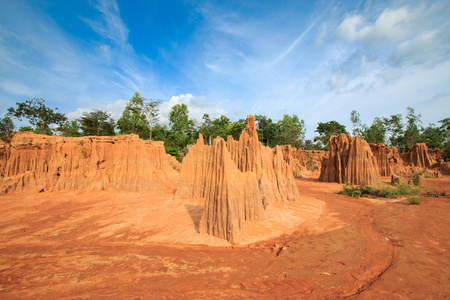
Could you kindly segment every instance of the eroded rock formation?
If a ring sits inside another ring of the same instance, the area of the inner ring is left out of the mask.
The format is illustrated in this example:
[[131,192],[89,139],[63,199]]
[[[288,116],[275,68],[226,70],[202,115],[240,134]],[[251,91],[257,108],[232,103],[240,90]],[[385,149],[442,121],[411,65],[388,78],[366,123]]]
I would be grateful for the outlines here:
[[[245,220],[261,219],[263,215],[262,211],[269,205],[286,201],[294,201],[298,199],[299,195],[292,169],[284,160],[281,146],[274,149],[264,146],[259,142],[255,125],[255,118],[249,114],[247,118],[247,127],[242,133],[238,142],[229,136],[226,143],[222,138],[215,139],[213,147],[205,146],[201,136],[183,161],[180,173],[180,182],[175,196],[179,198],[206,197],[206,203],[201,227],[202,231],[233,242],[235,234]],[[256,182],[256,190],[253,186]]]
[[403,154],[403,159],[406,163],[407,164],[415,167],[424,168],[428,168],[432,167],[432,165],[436,163],[436,161],[433,156],[429,153],[427,145],[424,143],[417,143],[407,152]]
[[175,197],[178,198],[205,198],[206,184],[209,168],[208,164],[211,147],[204,144],[204,140],[202,134],[200,134],[196,144],[192,146],[187,154],[184,158],[180,171],[180,179]]
[[255,123],[255,117],[250,114],[247,118],[247,126],[240,136],[239,141],[235,141],[230,135],[227,140],[227,146],[233,160],[241,172],[245,172],[250,171],[255,173],[259,182],[260,194],[261,199],[265,207],[271,203],[275,202],[294,201],[299,197],[294,178],[292,168],[284,162],[282,151],[280,147],[273,149],[264,146],[258,139]]
[[403,165],[403,161],[396,147],[388,147],[383,144],[370,144],[371,150],[376,160],[376,165],[378,169],[381,176],[390,176],[396,172],[394,172],[395,168]]
[[245,221],[260,220],[263,215],[263,206],[259,196],[259,189],[256,174],[252,172],[241,172],[237,167],[231,158],[225,142],[221,137],[217,137],[213,142],[206,172],[206,183],[205,196],[206,200],[204,212],[199,227],[199,232],[210,234],[227,240],[235,244],[236,233],[237,234]]
[[322,165],[323,158],[328,156],[328,152],[321,150],[308,150],[298,149],[289,145],[282,145],[283,156],[284,160],[292,167],[295,178],[303,178],[303,173],[307,171],[318,172],[320,173]]
[[158,190],[177,184],[179,173],[175,170],[179,163],[171,156],[165,153],[163,142],[147,141],[140,140],[137,135],[128,135],[113,137],[102,137],[94,136],[75,138],[65,138],[57,136],[47,136],[24,132],[19,132],[14,135],[10,143],[1,142],[0,170],[2,177],[0,184],[2,193],[25,190],[38,191],[77,190],[95,190],[116,189],[134,191]]
[[323,165],[322,170],[319,180],[326,182],[333,182],[353,184],[357,185],[361,184],[372,185],[381,182],[381,180],[375,159],[368,143],[360,137],[358,136],[354,138],[346,134],[340,134],[337,136],[331,136],[329,143],[330,149],[329,156],[324,167]]

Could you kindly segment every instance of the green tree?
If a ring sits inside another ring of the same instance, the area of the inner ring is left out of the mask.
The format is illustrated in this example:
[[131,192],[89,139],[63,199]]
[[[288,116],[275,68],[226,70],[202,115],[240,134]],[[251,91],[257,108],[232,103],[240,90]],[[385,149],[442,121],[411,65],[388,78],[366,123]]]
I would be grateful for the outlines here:
[[24,127],[20,127],[18,131],[21,132],[25,132],[27,131],[32,132],[34,131],[33,127],[29,126],[22,126]]
[[234,140],[239,140],[240,136],[242,132],[246,127],[246,120],[244,119],[239,119],[239,120],[230,124],[229,125],[227,129],[227,136],[230,135],[232,136]]
[[383,121],[388,134],[389,134],[389,146],[395,146],[400,152],[404,152],[405,150],[404,131],[403,129],[404,127],[401,113],[396,115],[391,115],[390,118],[383,118]]
[[0,120],[0,137],[9,136],[14,130],[14,124],[12,120],[9,116],[5,116],[4,118]]
[[178,150],[178,159],[181,159],[181,155],[184,153],[189,142],[189,138],[188,134],[191,132],[190,127],[188,113],[188,109],[185,103],[177,104],[173,106],[169,114],[169,122],[171,133],[168,137],[167,142]]
[[263,144],[267,146],[274,147],[276,144],[276,137],[277,135],[280,131],[278,124],[274,123],[271,119],[265,116],[261,115],[255,115],[256,126],[259,138],[259,139]]
[[277,137],[277,142],[279,145],[283,145],[289,144],[297,148],[301,148],[304,146],[305,128],[304,120],[300,120],[298,116],[294,114],[292,117],[286,114],[285,114],[282,119],[277,122],[279,130]]
[[410,148],[419,141],[420,133],[419,125],[422,124],[421,118],[421,114],[417,115],[414,114],[415,112],[413,108],[409,107],[407,107],[407,111],[408,111],[406,118],[407,120],[406,129],[404,133],[406,144],[406,149]]
[[212,130],[211,128],[212,133],[212,137],[215,138],[218,136],[222,137],[222,138],[226,139],[228,135],[228,129],[231,123],[229,118],[223,115],[221,115],[221,116],[212,120]]
[[110,113],[100,110],[95,109],[90,113],[84,112],[82,117],[79,120],[81,125],[82,135],[85,136],[89,135],[106,136],[114,136],[115,134],[114,130],[115,126],[115,121],[111,117]]
[[386,132],[386,128],[384,123],[382,119],[378,117],[376,117],[373,122],[371,126],[368,128],[366,127],[364,131],[362,133],[362,137],[369,143],[378,143],[385,144]]
[[422,142],[426,143],[429,148],[432,149],[438,147],[438,148],[442,148],[445,141],[445,138],[441,129],[434,124],[435,123],[430,123],[429,126],[424,129],[421,134],[420,137],[419,141]]
[[117,121],[117,125],[121,134],[132,134],[130,133],[138,134],[140,138],[145,139],[149,137],[149,128],[148,124],[144,110],[145,106],[144,105],[145,99],[137,91],[128,101],[120,119]]
[[329,150],[329,146],[328,142],[331,137],[331,136],[341,134],[341,133],[348,134],[344,125],[342,125],[336,121],[333,120],[325,123],[319,122],[316,131],[319,135],[318,137],[314,138],[314,142],[320,141],[326,150]]
[[169,134],[170,134],[170,130],[168,129],[167,125],[162,125],[158,123],[156,123],[153,128],[152,138],[156,141],[166,141]]
[[17,102],[17,108],[9,107],[7,115],[17,118],[22,122],[22,118],[27,118],[32,125],[39,127],[39,132],[44,135],[50,124],[56,124],[60,125],[67,120],[66,116],[58,111],[58,107],[54,110],[50,108],[45,105],[45,100],[41,99],[34,98],[23,102]]
[[361,120],[360,119],[360,114],[355,110],[354,109],[351,113],[351,118],[350,118],[353,125],[353,132],[352,130],[353,136],[361,135],[360,136],[362,137],[364,134],[365,130],[367,130],[367,128],[365,124],[362,124]]
[[154,126],[159,120],[159,107],[162,102],[162,100],[157,100],[149,99],[147,103],[146,101],[143,106],[143,112],[146,117],[147,124],[149,128],[150,132],[149,135],[149,139],[152,140],[152,133]]
[[319,140],[319,142],[315,142],[312,140],[308,139],[306,140],[305,141],[305,146],[304,146],[306,150],[323,150],[322,144]]
[[202,118],[203,122],[201,124],[199,128],[199,131],[204,137],[208,142],[209,145],[211,145],[213,132],[213,125],[209,115],[205,113]]
[[71,121],[67,121],[63,124],[57,129],[61,134],[62,136],[67,137],[79,137],[81,136],[80,129],[81,129],[80,124],[78,120],[73,120]]

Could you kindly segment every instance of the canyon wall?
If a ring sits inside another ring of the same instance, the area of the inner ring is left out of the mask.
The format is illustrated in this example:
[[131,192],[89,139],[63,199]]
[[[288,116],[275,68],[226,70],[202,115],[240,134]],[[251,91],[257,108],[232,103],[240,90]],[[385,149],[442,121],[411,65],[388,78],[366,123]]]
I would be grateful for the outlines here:
[[158,190],[176,185],[180,173],[176,170],[180,164],[171,156],[166,153],[162,142],[140,140],[136,134],[111,137],[92,136],[75,138],[68,138],[35,134],[28,132],[19,132],[14,135],[9,143],[0,142],[0,173],[2,177],[0,183],[1,193],[26,190],[38,192],[45,191],[68,190],[103,190],[114,189],[132,191],[139,191]]

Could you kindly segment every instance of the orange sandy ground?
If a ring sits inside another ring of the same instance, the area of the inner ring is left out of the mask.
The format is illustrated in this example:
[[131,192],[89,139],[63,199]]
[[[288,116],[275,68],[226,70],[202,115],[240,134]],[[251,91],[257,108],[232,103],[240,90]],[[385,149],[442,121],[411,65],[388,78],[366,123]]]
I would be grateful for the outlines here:
[[[222,240],[198,233],[198,225],[202,212],[204,199],[173,200],[173,189],[158,193],[104,192],[59,192],[35,194],[18,193],[0,197],[0,298],[54,299],[115,298],[188,298],[205,299],[221,297],[226,298],[332,298],[352,296],[364,299],[440,299],[450,297],[450,243],[447,237],[450,227],[450,197],[425,197],[421,205],[409,205],[405,199],[354,199],[337,193],[342,187],[338,184],[318,182],[315,178],[297,180],[301,201],[297,203],[290,203],[268,212],[264,222],[247,222],[239,237],[241,244],[233,246]],[[450,177],[426,179],[426,189],[450,192]]]

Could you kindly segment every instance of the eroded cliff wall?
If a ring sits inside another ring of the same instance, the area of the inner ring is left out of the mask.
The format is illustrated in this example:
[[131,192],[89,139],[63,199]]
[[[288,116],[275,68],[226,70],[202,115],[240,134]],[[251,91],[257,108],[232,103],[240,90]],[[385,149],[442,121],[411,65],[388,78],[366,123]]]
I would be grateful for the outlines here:
[[172,157],[165,153],[163,142],[148,141],[140,140],[137,135],[126,135],[114,137],[102,137],[94,136],[75,138],[65,138],[57,136],[49,136],[23,132],[19,132],[14,135],[9,143],[0,143],[0,170],[2,177],[0,183],[0,187],[3,193],[26,190],[33,191],[82,190],[103,190],[114,189],[132,191],[160,190],[177,184],[179,174],[176,170],[180,164]]

